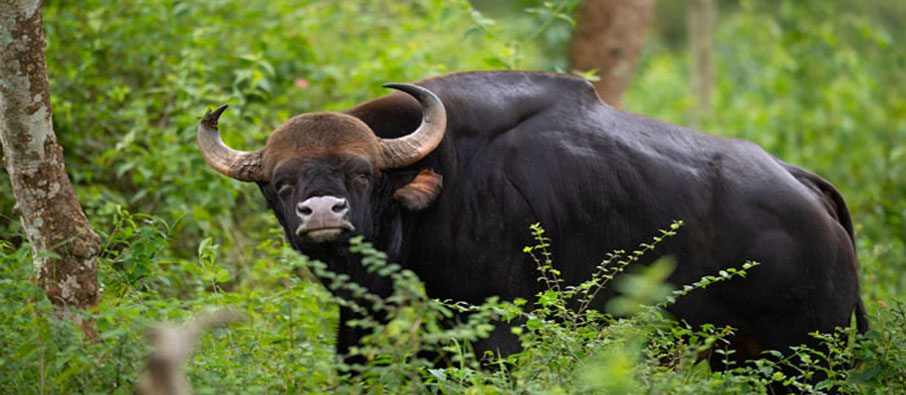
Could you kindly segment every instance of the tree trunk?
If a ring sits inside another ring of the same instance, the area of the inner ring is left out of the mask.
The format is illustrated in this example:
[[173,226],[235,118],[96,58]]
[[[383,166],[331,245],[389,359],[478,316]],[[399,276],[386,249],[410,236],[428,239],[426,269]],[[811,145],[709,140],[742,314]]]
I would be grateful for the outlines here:
[[689,0],[687,24],[690,44],[690,77],[691,91],[695,99],[692,117],[694,126],[700,126],[701,121],[710,112],[711,94],[711,89],[713,77],[712,55],[713,51],[713,29],[715,21],[715,5],[713,0]]
[[32,245],[36,283],[44,289],[49,299],[57,305],[83,308],[96,305],[98,301],[98,290],[96,256],[99,250],[99,238],[92,230],[78,202],[76,194],[64,169],[63,154],[52,129],[49,89],[46,72],[41,7],[41,0],[0,0],[0,141],[3,147],[4,166],[9,175],[26,237]]
[[621,106],[623,93],[627,87],[640,54],[646,28],[651,20],[655,0],[584,0],[580,3],[576,26],[569,55],[571,69],[584,71],[596,69],[600,79],[594,83],[598,95],[607,103],[617,107]]

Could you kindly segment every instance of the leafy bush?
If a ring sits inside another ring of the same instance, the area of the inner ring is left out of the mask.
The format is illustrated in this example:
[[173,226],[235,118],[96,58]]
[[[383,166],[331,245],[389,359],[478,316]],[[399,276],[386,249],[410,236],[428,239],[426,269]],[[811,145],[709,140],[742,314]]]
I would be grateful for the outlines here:
[[[221,290],[230,277],[220,276],[215,259],[217,247],[203,239],[196,260],[176,262],[151,261],[144,270],[159,274],[159,265],[197,267],[191,299],[167,299],[150,287],[127,287],[125,283],[145,284],[145,278],[104,278],[107,287],[125,291],[88,312],[73,312],[95,323],[100,335],[93,340],[83,337],[81,328],[70,320],[61,320],[42,292],[27,281],[29,271],[28,246],[15,249],[6,243],[0,251],[6,282],[16,286],[3,288],[0,343],[5,351],[0,360],[0,385],[21,392],[132,392],[131,384],[141,370],[148,348],[138,335],[148,327],[167,320],[182,320],[211,306],[228,307],[245,315],[247,321],[203,337],[188,372],[197,393],[238,392],[255,393],[286,392],[432,391],[445,393],[478,392],[664,392],[669,393],[762,392],[777,382],[808,393],[834,388],[842,393],[876,387],[901,388],[906,358],[901,327],[906,321],[904,305],[892,307],[893,313],[878,319],[876,329],[853,342],[853,330],[818,335],[829,345],[829,353],[800,347],[787,356],[761,360],[723,372],[710,372],[699,356],[709,350],[729,356],[727,339],[734,329],[709,326],[694,328],[665,319],[659,310],[688,293],[757,269],[753,261],[736,270],[729,269],[673,292],[663,282],[672,270],[672,262],[661,260],[640,271],[615,276],[676,231],[680,222],[632,252],[612,251],[589,281],[572,286],[564,284],[546,251],[550,243],[539,226],[534,228],[537,244],[526,249],[538,265],[539,278],[547,287],[530,302],[520,299],[505,303],[493,298],[478,306],[428,299],[421,283],[412,273],[386,261],[386,256],[358,238],[351,242],[351,251],[363,256],[363,265],[394,282],[394,292],[384,299],[370,294],[341,274],[327,272],[321,263],[308,260],[285,247],[276,233],[259,247],[272,251],[252,264],[259,270],[254,282],[236,284],[233,293]],[[489,334],[495,320],[509,320],[525,350],[490,364],[496,369],[483,369],[468,343]],[[116,255],[110,250],[100,265],[108,271],[125,257],[144,254],[159,220],[119,213],[124,234],[146,235],[122,243]],[[346,356],[334,355],[330,334],[337,324],[332,305],[338,302],[362,312],[365,318],[348,323],[371,332]],[[368,304],[364,306],[337,300],[310,282],[311,272],[327,280],[328,287],[348,290]],[[587,308],[594,297],[612,280],[623,295],[610,302],[607,313]],[[809,378],[819,370],[829,378],[814,384]],[[342,357],[362,356],[360,364],[346,365]],[[864,362],[855,372],[848,371],[856,359]],[[438,354],[451,365],[436,364]],[[825,367],[816,363],[824,358],[831,362]],[[789,366],[799,373],[788,376]]]

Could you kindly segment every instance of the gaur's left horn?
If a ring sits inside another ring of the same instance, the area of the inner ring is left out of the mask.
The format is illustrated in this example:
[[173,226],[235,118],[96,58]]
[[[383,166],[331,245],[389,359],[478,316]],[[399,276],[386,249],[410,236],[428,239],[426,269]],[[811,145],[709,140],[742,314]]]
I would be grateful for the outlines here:
[[218,128],[218,119],[228,106],[224,105],[213,111],[208,110],[200,122],[198,127],[197,142],[204,159],[212,168],[229,177],[242,181],[261,181],[266,179],[263,174],[263,150],[248,152],[235,150],[225,145],[220,136]]
[[405,136],[393,139],[381,139],[381,168],[396,168],[408,166],[418,161],[426,156],[438,146],[443,138],[446,128],[446,112],[443,104],[435,94],[428,90],[419,86],[410,84],[385,84],[384,87],[400,90],[414,97],[421,104],[423,115],[420,126],[413,132]]

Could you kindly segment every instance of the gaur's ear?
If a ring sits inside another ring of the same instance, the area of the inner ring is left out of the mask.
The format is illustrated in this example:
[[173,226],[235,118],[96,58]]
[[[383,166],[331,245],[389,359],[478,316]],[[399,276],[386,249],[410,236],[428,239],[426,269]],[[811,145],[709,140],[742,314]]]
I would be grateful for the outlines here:
[[400,201],[402,205],[408,209],[415,211],[423,209],[432,203],[439,193],[442,187],[442,176],[430,170],[422,170],[411,182],[396,190],[393,195],[394,199]]

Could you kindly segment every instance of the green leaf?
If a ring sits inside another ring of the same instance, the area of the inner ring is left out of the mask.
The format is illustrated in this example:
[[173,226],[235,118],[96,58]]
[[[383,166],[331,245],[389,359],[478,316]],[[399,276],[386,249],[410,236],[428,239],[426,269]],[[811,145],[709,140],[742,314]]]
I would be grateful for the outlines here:
[[219,266],[216,270],[216,275],[215,280],[218,282],[225,282],[229,281],[230,277],[230,275],[229,271],[224,268],[220,267]]

